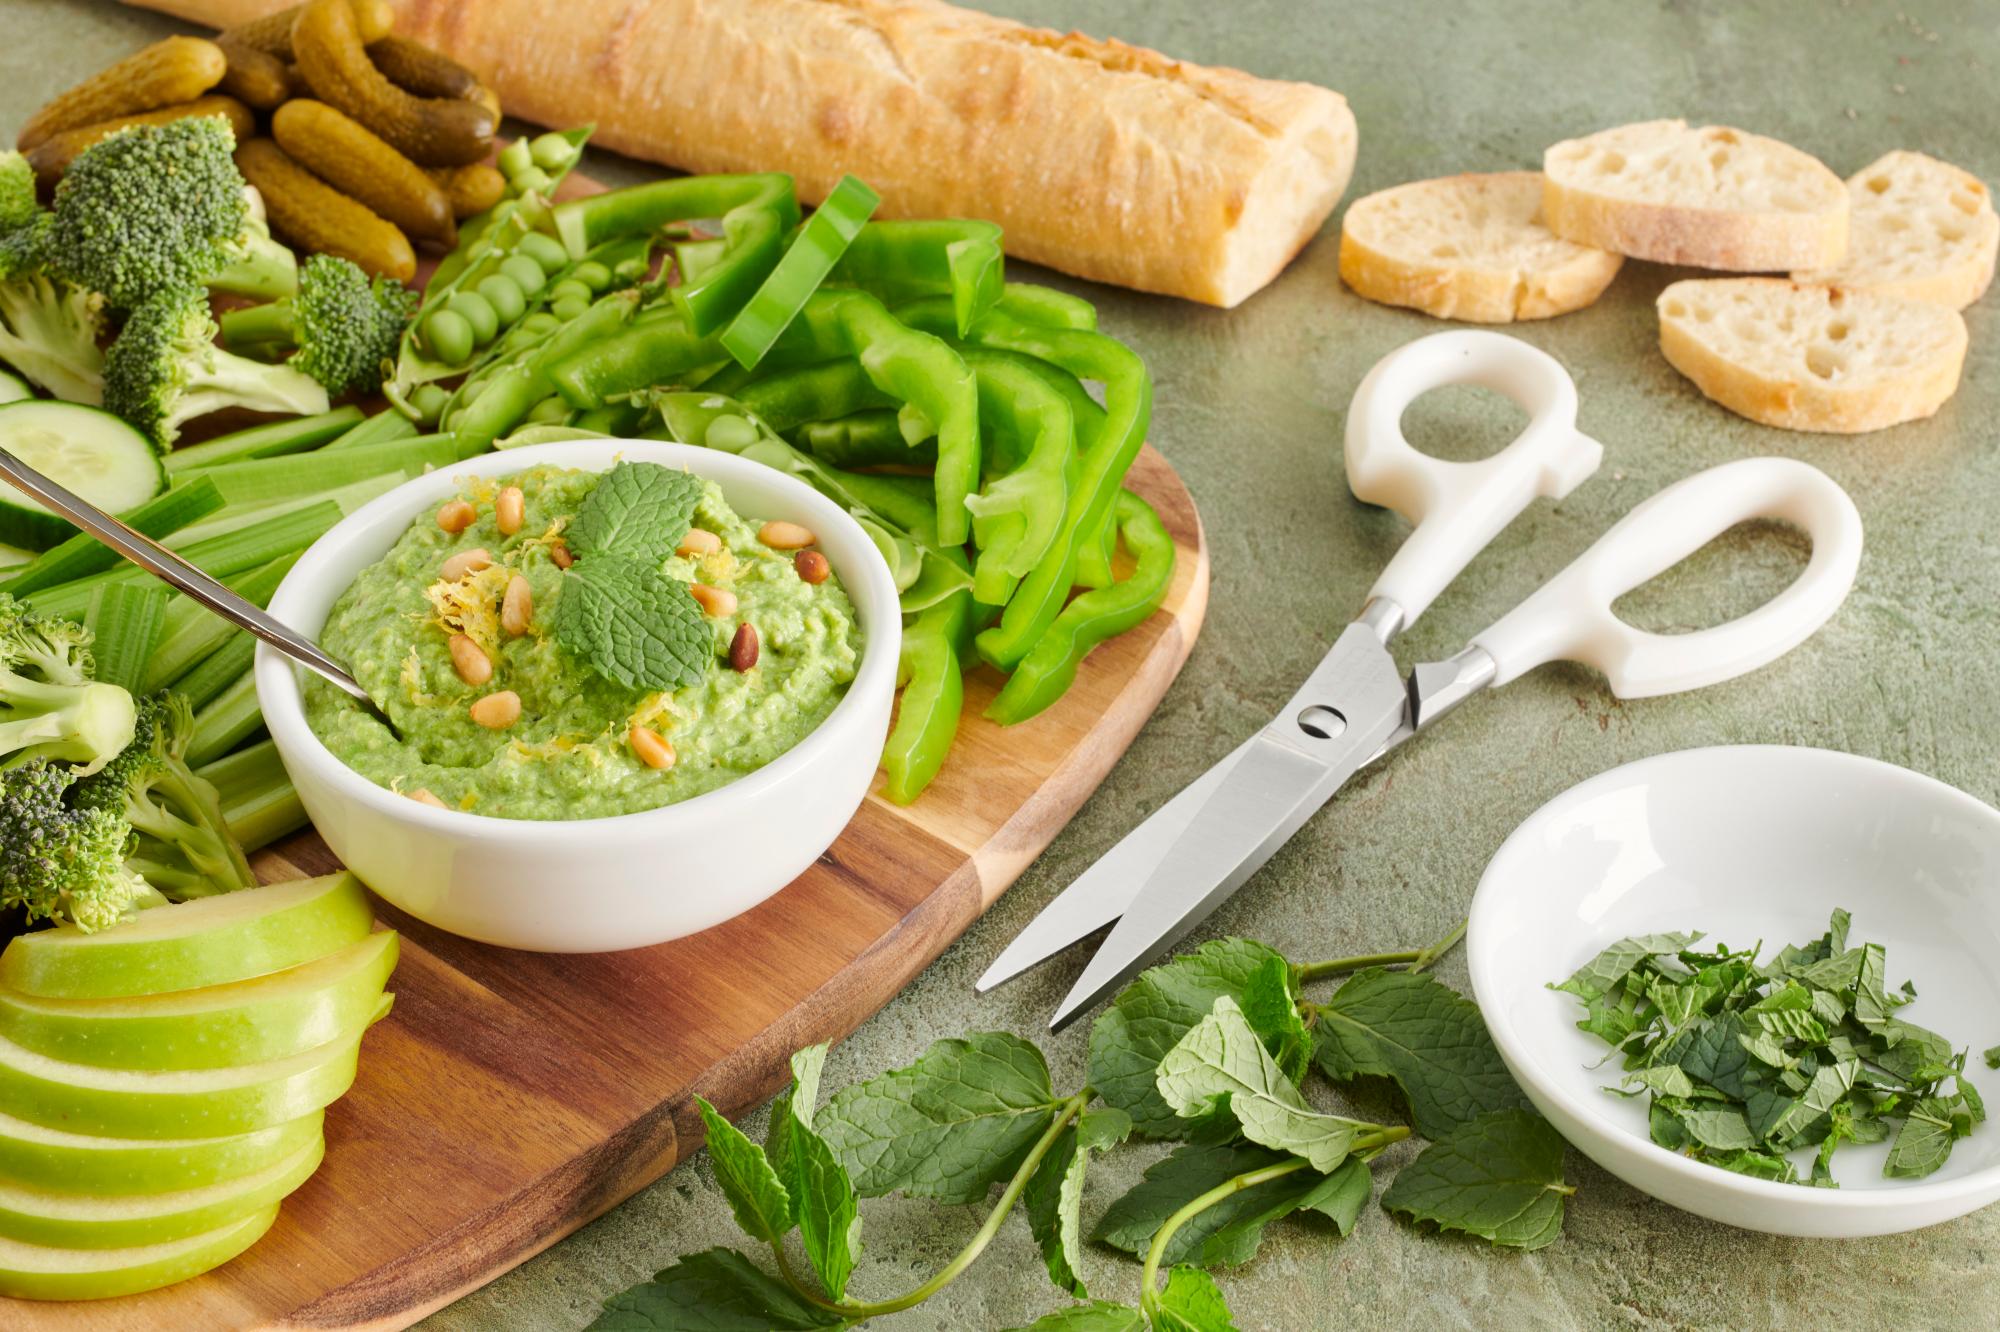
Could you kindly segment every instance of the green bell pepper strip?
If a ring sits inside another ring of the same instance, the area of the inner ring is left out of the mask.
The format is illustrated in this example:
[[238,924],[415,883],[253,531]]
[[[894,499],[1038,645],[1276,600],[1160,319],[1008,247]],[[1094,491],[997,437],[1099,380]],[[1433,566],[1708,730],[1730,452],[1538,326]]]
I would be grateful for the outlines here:
[[1024,322],[1045,327],[1092,332],[1097,331],[1097,312],[1091,302],[1049,287],[1008,282],[994,308]]
[[1082,660],[1100,643],[1141,623],[1157,609],[1172,584],[1176,558],[1174,541],[1155,511],[1138,495],[1120,490],[1115,508],[1120,536],[1137,561],[1129,577],[1102,588],[1087,591],[1070,601],[1022,659],[984,715],[1003,726],[1023,722],[1051,706],[1072,684]]
[[753,369],[812,294],[822,284],[881,201],[879,195],[857,177],[845,174],[825,200],[801,226],[774,268],[722,333],[721,344],[740,365]]
[[856,286],[889,302],[921,296],[942,295],[950,297],[954,331],[961,336],[1000,298],[1005,283],[1001,228],[993,223],[970,219],[872,221],[862,228],[828,280]]
[[896,804],[910,805],[936,777],[954,741],[963,709],[963,678],[962,655],[974,611],[972,592],[963,589],[905,621],[898,665],[898,684],[902,689],[895,720],[885,745],[882,762],[886,775],[885,794]]
[[683,242],[674,247],[682,281],[667,290],[670,298],[696,336],[715,332],[745,306],[781,260],[786,235],[799,223],[799,208],[790,176],[777,173],[750,175],[707,175],[659,181],[568,201],[554,209],[554,230],[574,258],[580,259],[594,246],[617,236],[657,234],[672,223],[719,217],[724,235],[718,240]]
[[934,439],[911,447],[903,437],[895,410],[861,411],[834,419],[803,422],[789,434],[794,444],[828,465],[852,470],[867,467],[905,465],[934,468],[937,456]]
[[829,468],[787,444],[763,422],[731,400],[706,392],[662,391],[646,396],[662,417],[664,438],[742,455],[806,481],[852,514],[882,553],[897,583],[901,608],[907,613],[920,612],[971,585],[962,555],[939,542],[932,513],[920,496],[911,504],[912,490],[901,487],[902,478],[870,477]]
[[993,441],[989,453],[1006,467],[967,500],[977,554],[974,569],[974,596],[982,604],[1000,607],[1057,540],[1064,522],[1075,438],[1073,414],[1066,399],[1037,375],[1006,355],[971,346],[963,354],[979,385],[982,439]]
[[964,360],[941,339],[911,328],[895,318],[879,300],[858,290],[825,290],[815,293],[776,345],[787,352],[822,360],[854,355],[875,387],[918,412],[937,431],[938,459],[934,474],[938,536],[944,545],[962,545],[970,536],[970,513],[965,502],[980,484],[980,406],[977,382]]
[[581,343],[566,348],[561,356],[549,362],[551,384],[575,410],[590,410],[643,390],[680,385],[689,372],[713,363],[720,352],[715,336],[696,336],[674,307],[657,307],[643,311],[625,328],[601,340]]
[[464,450],[481,451],[522,422],[536,405],[558,387],[551,378],[551,369],[579,350],[604,342],[625,325],[637,308],[639,292],[629,289],[602,296],[582,314],[554,332],[540,346],[501,368],[480,384],[476,393],[468,398],[449,428]]
[[898,402],[875,385],[857,359],[851,357],[776,372],[758,377],[735,391],[734,396],[782,435],[807,422],[838,418],[873,408],[895,408]]

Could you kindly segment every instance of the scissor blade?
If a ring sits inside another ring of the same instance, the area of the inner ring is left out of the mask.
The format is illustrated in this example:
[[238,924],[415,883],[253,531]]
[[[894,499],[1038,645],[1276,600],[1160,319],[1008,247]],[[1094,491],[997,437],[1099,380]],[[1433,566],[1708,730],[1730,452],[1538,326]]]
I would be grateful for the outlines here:
[[1254,736],[1151,814],[1065,888],[1015,937],[974,985],[981,994],[1015,977],[1117,920],[1158,867],[1181,833],[1255,741]]
[[[1248,744],[1214,792],[1187,823],[1052,1018],[1051,1029],[1058,1029],[1123,985],[1152,958],[1202,921],[1257,870],[1352,774],[1372,758],[1406,718],[1407,689],[1386,650],[1367,627],[1354,624],[1279,717]],[[1309,736],[1299,725],[1308,709],[1332,709],[1345,724],[1335,736]]]

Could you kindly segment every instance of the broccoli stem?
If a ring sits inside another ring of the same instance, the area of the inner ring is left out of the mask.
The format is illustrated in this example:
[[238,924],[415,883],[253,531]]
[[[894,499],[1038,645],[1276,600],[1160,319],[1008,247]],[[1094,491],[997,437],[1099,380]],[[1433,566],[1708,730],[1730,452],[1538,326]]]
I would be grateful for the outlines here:
[[274,344],[295,345],[297,328],[294,307],[290,300],[280,300],[224,313],[219,320],[224,345],[234,352]]
[[230,840],[221,804],[214,787],[177,760],[164,765],[165,772],[153,783],[148,801],[128,807],[127,816],[135,830],[177,849],[193,870],[213,885],[208,891],[217,892],[255,885],[256,880],[241,849]]
[[273,301],[296,294],[298,284],[297,260],[292,252],[267,234],[260,234],[254,229],[243,238],[244,253],[206,283],[211,290],[268,301]]
[[0,768],[37,757],[85,765],[84,772],[95,772],[116,755],[132,740],[135,711],[130,693],[114,685],[93,683],[81,685],[52,684],[29,679],[10,671],[0,670]]

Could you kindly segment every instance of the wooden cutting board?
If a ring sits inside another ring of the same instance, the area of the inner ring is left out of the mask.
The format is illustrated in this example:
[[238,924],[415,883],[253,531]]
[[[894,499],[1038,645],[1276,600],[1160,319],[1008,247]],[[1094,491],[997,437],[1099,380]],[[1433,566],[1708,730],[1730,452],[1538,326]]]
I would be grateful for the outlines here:
[[[965,725],[942,775],[911,809],[871,795],[843,835],[808,873],[748,914],[678,943],[614,954],[560,957],[499,949],[448,936],[382,905],[382,920],[405,933],[392,1013],[367,1034],[355,1087],[326,1114],[326,1163],[284,1206],[274,1229],[245,1255],[204,1277],[139,1297],[66,1305],[0,1300],[0,1326],[15,1332],[73,1329],[401,1328],[520,1262],[652,1182],[702,1142],[691,1098],[700,1093],[733,1119],[776,1093],[795,1048],[842,1038],[896,994],[1004,891],[1078,809],[1137,733],[1186,659],[1205,612],[1209,570],[1199,517],[1176,473],[1148,447],[1126,483],[1158,508],[1180,549],[1174,584],[1160,613],[1098,649],[1061,702],[1033,721],[1003,730],[979,716],[1000,682],[987,668],[968,677]],[[306,831],[254,857],[264,880],[323,874],[339,867],[321,839]],[[566,884],[549,883],[549,910],[563,911]]]

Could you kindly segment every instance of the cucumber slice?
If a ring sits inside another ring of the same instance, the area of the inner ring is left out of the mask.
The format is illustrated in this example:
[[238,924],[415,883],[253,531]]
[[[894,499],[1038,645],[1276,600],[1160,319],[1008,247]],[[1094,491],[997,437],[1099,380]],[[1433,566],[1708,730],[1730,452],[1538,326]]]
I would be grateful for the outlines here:
[[[0,406],[0,448],[70,491],[112,514],[125,513],[153,498],[166,489],[166,470],[149,440],[112,413],[67,402],[26,399]],[[0,481],[0,542],[41,551],[64,540],[76,531],[69,522],[10,485]]]
[[33,398],[34,394],[27,382],[0,367],[0,405]]

